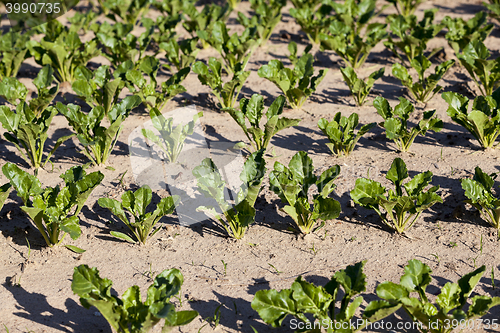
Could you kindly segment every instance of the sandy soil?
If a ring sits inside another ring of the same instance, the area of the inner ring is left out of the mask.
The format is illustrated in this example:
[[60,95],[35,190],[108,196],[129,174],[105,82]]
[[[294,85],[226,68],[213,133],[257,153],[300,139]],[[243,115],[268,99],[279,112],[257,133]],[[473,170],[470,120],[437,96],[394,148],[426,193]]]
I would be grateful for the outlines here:
[[[499,151],[482,151],[471,135],[453,122],[446,114],[447,104],[438,95],[426,105],[419,105],[413,123],[417,122],[423,110],[435,109],[445,123],[444,131],[417,138],[410,153],[398,154],[379,126],[362,138],[350,157],[339,159],[332,156],[325,144],[327,140],[316,126],[321,116],[330,119],[339,111],[346,115],[358,111],[361,123],[380,122],[381,118],[370,104],[375,96],[380,95],[389,99],[393,105],[406,91],[390,73],[390,66],[397,60],[380,43],[361,70],[363,76],[384,65],[387,75],[376,83],[366,106],[356,107],[339,71],[342,61],[333,53],[314,50],[317,68],[329,68],[329,73],[301,111],[287,110],[287,117],[302,119],[298,127],[281,131],[271,142],[277,158],[268,161],[269,170],[276,159],[285,164],[299,150],[308,151],[318,172],[338,163],[342,170],[334,197],[343,205],[340,218],[328,222],[320,232],[304,237],[287,231],[293,220],[279,211],[280,199],[269,190],[267,179],[256,205],[258,211],[255,224],[249,228],[243,240],[235,241],[224,236],[221,229],[210,220],[187,227],[180,226],[174,215],[161,221],[164,226],[146,246],[132,245],[109,237],[110,230],[125,231],[125,225],[115,221],[108,211],[99,207],[97,199],[104,196],[119,198],[124,191],[137,188],[128,154],[128,136],[136,127],[150,119],[143,109],[136,110],[125,122],[123,131],[108,165],[115,169],[97,168],[105,174],[104,182],[93,192],[81,214],[82,236],[77,240],[64,242],[86,249],[84,254],[75,254],[62,247],[47,248],[40,234],[20,209],[20,200],[13,192],[0,214],[0,300],[0,323],[11,332],[111,332],[109,325],[96,309],[85,310],[71,290],[73,267],[82,264],[98,267],[102,276],[111,279],[116,293],[121,294],[131,285],[139,285],[144,293],[152,281],[151,275],[175,267],[181,270],[185,279],[181,294],[182,308],[198,310],[201,316],[179,331],[187,332],[227,332],[253,332],[252,326],[259,332],[290,332],[289,326],[271,330],[249,306],[257,290],[270,288],[287,289],[299,274],[315,284],[324,285],[335,271],[362,260],[366,260],[367,289],[363,306],[376,297],[374,291],[377,284],[385,280],[398,281],[408,260],[416,258],[429,265],[433,271],[432,294],[449,281],[455,281],[476,266],[487,265],[487,272],[494,268],[496,286],[500,285],[499,245],[494,230],[485,223],[473,209],[464,205],[460,179],[471,176],[476,165],[489,173],[499,171]],[[396,156],[404,159],[411,175],[428,170],[434,173],[433,184],[440,185],[439,193],[444,201],[425,212],[405,238],[384,228],[375,213],[352,205],[349,195],[357,178],[368,176],[388,186],[385,173]],[[246,139],[229,115],[217,111],[208,89],[200,84],[195,74],[191,73],[183,84],[188,91],[167,104],[166,111],[190,104],[205,113],[201,122],[209,142],[221,141],[235,143]],[[252,71],[241,96],[259,93],[266,97],[268,105],[278,94],[277,87],[257,75],[257,69],[274,57],[288,63],[286,46],[290,38],[298,43],[301,51],[308,42],[288,12],[289,4],[267,47],[256,51],[248,66]],[[61,146],[54,158],[54,169],[41,170],[39,177],[44,185],[54,186],[60,182],[59,174],[69,167],[87,162],[76,139]],[[480,1],[456,1],[441,0],[424,3],[418,12],[433,6],[439,8],[438,20],[447,15],[469,18],[483,8]],[[447,91],[456,91],[471,97],[478,91],[462,67],[454,66],[441,83]],[[11,145],[2,139],[0,143],[0,167],[8,161],[27,167]],[[50,131],[50,143],[71,132],[64,116],[57,115]],[[488,272],[480,282],[475,292],[500,297],[499,288],[493,289]],[[18,74],[22,81],[28,84],[38,67],[30,58]],[[441,32],[428,47],[445,46],[441,59],[455,58]],[[486,43],[497,57],[500,50],[500,31],[498,24]],[[220,321],[217,327],[206,322],[220,305]],[[410,319],[399,312],[389,318],[393,322]],[[216,55],[213,50],[203,50],[198,57],[204,59]],[[500,317],[499,306],[484,318],[493,319]],[[156,191],[155,201],[168,194],[167,190]],[[81,103],[67,93],[66,100]],[[235,26],[235,12],[228,21]],[[92,66],[98,66],[102,59],[94,59]],[[496,331],[476,328],[473,332]],[[118,181],[125,171],[123,186]],[[246,11],[249,5],[242,3],[241,10]],[[1,174],[0,185],[7,180]],[[386,15],[395,11],[388,7]],[[32,247],[29,253],[27,239]]]

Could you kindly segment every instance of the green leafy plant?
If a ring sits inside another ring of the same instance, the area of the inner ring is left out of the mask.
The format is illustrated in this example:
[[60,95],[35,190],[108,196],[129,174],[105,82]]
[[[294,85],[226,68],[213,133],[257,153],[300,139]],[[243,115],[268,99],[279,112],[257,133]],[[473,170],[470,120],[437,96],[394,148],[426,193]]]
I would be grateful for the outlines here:
[[[435,304],[431,303],[426,294],[426,290],[432,280],[430,267],[413,258],[404,269],[405,273],[401,278],[399,284],[388,281],[379,284],[376,289],[377,295],[384,300],[379,303],[382,309],[388,306],[394,306],[403,308],[413,321],[418,324],[419,331],[433,333],[446,333],[451,332],[457,328],[465,328],[470,321],[483,316],[493,307],[500,304],[500,298],[477,295],[472,298],[468,310],[463,309],[470,296],[486,270],[485,265],[461,277],[457,283],[447,282],[441,289],[435,300]],[[418,297],[411,297],[412,293],[417,293]]]
[[78,33],[82,31],[85,35],[90,29],[91,25],[97,21],[99,14],[97,11],[89,10],[85,12],[74,11],[74,16],[68,17],[68,21],[71,25],[70,29]]
[[397,63],[392,65],[392,73],[407,88],[411,95],[415,100],[426,104],[433,97],[444,88],[438,84],[439,82],[447,72],[456,62],[452,59],[444,62],[435,67],[434,73],[426,77],[425,74],[426,70],[430,68],[432,64],[429,59],[422,54],[420,54],[411,60],[410,64],[415,69],[418,74],[418,81],[414,81],[406,68],[400,64]]
[[21,65],[30,54],[26,45],[30,38],[29,33],[21,33],[13,31],[10,31],[0,36],[0,79],[7,77],[16,77]]
[[201,164],[193,169],[193,174],[197,180],[198,191],[208,198],[213,198],[217,203],[225,219],[222,218],[213,206],[202,206],[198,207],[197,211],[204,211],[206,214],[220,223],[230,237],[237,239],[242,239],[249,225],[255,221],[255,217],[256,211],[254,207],[256,200],[261,189],[262,181],[266,171],[265,164],[263,157],[263,150],[250,154],[245,162],[240,177],[242,184],[238,191],[233,205],[225,200],[226,183],[223,179],[219,170],[212,160],[208,158],[204,159]]
[[[183,68],[173,75],[166,81],[159,84],[157,81],[157,74],[159,67],[159,60],[151,56],[147,56],[141,60],[138,69],[130,69],[125,74],[127,86],[130,92],[137,96],[141,99],[144,106],[149,110],[156,109],[160,111],[165,107],[166,103],[178,94],[187,91],[180,83],[186,78],[190,71],[189,67]],[[149,77],[149,83],[144,76],[145,74]]]
[[[133,243],[137,241],[143,244],[151,237],[152,237],[161,229],[160,227],[154,228],[163,216],[173,213],[175,206],[179,200],[179,196],[171,196],[162,198],[153,212],[146,212],[147,208],[150,204],[152,199],[152,191],[149,186],[145,185],[135,191],[128,191],[123,194],[121,198],[121,202],[117,200],[109,198],[100,198],[97,203],[103,208],[107,208],[124,223],[130,230],[135,240],[128,235],[120,232],[111,231],[111,235],[117,238]],[[129,221],[126,211],[133,215],[134,222]]]
[[496,176],[498,176],[494,173],[489,175],[483,172],[480,167],[475,167],[475,173],[472,179],[467,178],[460,181],[465,192],[465,196],[468,198],[465,202],[470,204],[476,208],[490,225],[496,228],[500,239],[500,200],[494,197],[492,190]]
[[233,75],[231,80],[225,83],[222,80],[222,70],[223,66],[220,60],[213,57],[209,57],[208,66],[199,60],[193,65],[192,69],[194,73],[198,74],[199,81],[204,85],[210,87],[212,93],[218,100],[221,108],[231,108],[235,106],[239,94],[245,82],[250,74],[250,71],[244,71],[239,68],[238,67]]
[[483,4],[489,11],[489,16],[496,19],[500,22],[500,2],[497,0],[489,0],[490,3],[487,3],[483,2]]
[[97,0],[100,2],[101,6],[105,8],[106,17],[111,19],[117,22],[122,21],[128,24],[135,25],[139,21],[140,17],[145,15],[149,11],[150,5],[151,0]]
[[281,20],[281,10],[286,4],[286,0],[272,0],[268,1],[262,0],[250,0],[251,7],[255,14],[249,18],[239,11],[237,21],[247,29],[255,29],[259,38],[259,45],[264,46],[270,38],[275,27]]
[[[295,66],[300,58],[298,55],[298,52],[297,45],[295,42],[291,41],[290,42],[287,47],[290,54],[288,57],[288,58],[293,66]],[[312,44],[308,44],[304,50],[302,55],[307,54],[311,51],[312,47]]]
[[[375,210],[382,220],[384,224],[402,234],[412,226],[418,219],[421,213],[435,204],[443,202],[441,198],[436,192],[440,186],[434,186],[424,192],[424,190],[432,180],[433,173],[428,171],[415,175],[411,180],[404,184],[403,181],[409,177],[407,168],[404,162],[401,158],[396,158],[387,173],[386,178],[393,183],[395,187],[395,191],[389,189],[388,194],[386,188],[377,182],[366,178],[359,178],[356,180],[355,187],[349,194],[355,203],[365,208]],[[402,194],[404,188],[406,195]]]
[[442,21],[448,30],[445,36],[449,44],[454,50],[457,56],[470,42],[478,40],[483,41],[485,40],[494,28],[494,24],[487,24],[487,16],[486,12],[479,12],[471,19],[465,20],[461,17],[451,18],[447,15]]
[[[338,217],[341,210],[340,203],[332,198],[328,197],[335,187],[334,182],[340,173],[340,166],[336,165],[324,171],[319,178],[314,175],[314,170],[312,160],[306,152],[300,151],[293,156],[289,163],[288,168],[279,162],[275,162],[274,169],[269,175],[270,189],[276,193],[285,205],[283,211],[289,215],[296,223],[300,232],[306,234],[310,233],[318,220],[328,221]],[[309,191],[313,184],[317,186],[318,194],[313,195],[313,199],[312,206],[309,200]]]
[[93,24],[91,28],[94,32],[97,40],[103,48],[103,54],[111,63],[115,68],[127,61],[131,61],[134,63],[138,63],[144,56],[145,51],[151,43],[155,26],[147,26],[145,31],[138,36],[138,37],[131,33],[134,28],[134,24],[127,24],[119,22],[114,24],[113,25],[106,21],[101,24]]
[[466,128],[478,141],[482,148],[492,148],[497,146],[495,142],[500,133],[500,116],[499,112],[500,102],[500,90],[496,90],[492,96],[479,96],[475,98],[469,111],[470,100],[466,97],[460,94],[452,92],[446,92],[442,94],[442,98],[448,103],[447,113],[453,121]]
[[72,291],[80,297],[80,303],[87,309],[93,306],[97,308],[113,329],[122,333],[143,333],[148,332],[164,318],[165,322],[162,332],[167,332],[176,327],[186,325],[198,316],[198,311],[175,311],[175,305],[170,302],[171,298],[179,294],[183,281],[183,276],[179,270],[175,269],[165,270],[156,276],[152,285],[148,288],[146,302],[142,301],[139,287],[135,285],[126,290],[121,299],[111,294],[112,283],[109,279],[100,277],[97,268],[90,268],[86,264],[74,268],[73,278],[71,286]]
[[11,190],[11,185],[12,184],[8,183],[0,187],[0,212],[3,207],[5,202],[9,195]]
[[380,23],[369,23],[371,20],[379,15],[381,11],[376,11],[375,4],[376,0],[363,0],[359,2],[352,0],[347,0],[343,3],[330,2],[336,13],[329,29],[329,35],[326,30],[319,35],[322,49],[332,50],[340,56],[344,62],[354,68],[359,68],[366,60],[372,48],[376,46],[379,42],[387,37],[386,29],[387,25]]
[[[434,24],[435,16],[438,8],[430,9],[424,11],[424,16],[421,21],[417,22],[417,18],[414,14],[407,17],[402,15],[396,16],[389,16],[387,21],[390,21],[390,29],[394,37],[390,35],[384,45],[390,50],[403,62],[403,58],[400,54],[401,51],[406,58],[410,63],[418,54],[424,54],[427,48],[427,43],[439,33],[444,28],[444,23]],[[443,48],[434,48],[427,57],[429,59]]]
[[426,0],[385,0],[393,4],[397,11],[399,15],[401,15],[405,17],[407,17],[414,14],[419,5],[425,1]]
[[272,137],[281,130],[297,125],[301,121],[298,119],[291,119],[279,116],[283,113],[285,102],[285,96],[279,96],[271,105],[265,113],[267,120],[262,130],[260,124],[264,115],[264,97],[255,93],[250,99],[244,98],[240,99],[239,104],[239,108],[226,108],[222,110],[228,112],[241,128],[247,137],[254,151],[262,150],[266,151]]
[[358,78],[357,74],[352,67],[349,66],[344,68],[342,67],[340,68],[342,75],[352,94],[357,105],[362,106],[370,92],[376,80],[380,79],[384,75],[385,69],[383,67],[371,73],[367,78],[363,80]]
[[482,95],[486,96],[491,95],[496,88],[500,87],[500,58],[498,58],[488,60],[490,53],[484,44],[479,40],[475,40],[468,44],[464,49],[462,54],[458,54],[457,56],[461,63],[474,81],[479,89]]
[[295,18],[296,23],[300,25],[302,30],[307,36],[310,42],[316,45],[320,44],[320,34],[326,32],[332,20],[331,13],[333,7],[329,4],[322,4],[318,9],[316,2],[311,3],[303,2],[300,5],[290,9],[290,15]]
[[30,218],[42,235],[45,240],[47,245],[51,247],[60,244],[68,233],[73,240],[78,238],[81,234],[78,216],[91,192],[100,184],[104,177],[102,173],[98,171],[87,175],[83,167],[79,166],[72,167],[59,177],[64,180],[65,186],[61,188],[60,186],[42,188],[41,182],[35,177],[22,170],[12,163],[8,163],[3,166],[2,170],[5,176],[9,179],[12,186],[17,192],[17,195],[22,199],[24,204],[21,208]]
[[[365,309],[363,315],[363,325],[351,325],[355,313],[363,301],[363,297],[358,295],[366,290],[366,276],[363,271],[366,260],[353,265],[348,266],[344,269],[336,272],[325,286],[317,286],[306,281],[300,276],[293,282],[291,288],[278,291],[273,289],[257,291],[251,305],[253,309],[257,311],[259,315],[265,323],[274,327],[280,327],[286,317],[290,315],[296,318],[290,321],[290,328],[306,332],[320,332],[324,327],[328,333],[337,332],[355,332],[361,330],[370,322],[374,322],[382,319],[396,311],[399,306],[388,306],[384,308],[378,306],[377,301],[372,301]],[[317,321],[311,322],[305,314],[312,314]],[[340,300],[340,307],[335,306]],[[338,295],[342,295],[342,298],[338,300]],[[380,307],[374,311],[373,307]],[[338,293],[342,288],[343,292]]]
[[170,70],[169,71],[173,73],[173,67],[175,67],[177,71],[187,67],[191,67],[196,60],[197,55],[199,50],[196,46],[198,42],[198,38],[185,39],[180,41],[173,38],[165,42],[159,44],[159,48],[165,52],[165,56],[169,64],[163,65]]
[[170,163],[175,163],[183,149],[186,137],[193,134],[195,124],[198,119],[203,116],[202,112],[197,113],[193,118],[193,120],[186,124],[178,124],[177,126],[173,126],[173,118],[166,118],[156,109],[151,109],[150,116],[154,127],[159,133],[159,137],[156,133],[149,129],[142,129],[142,135],[160,147],[166,156],[166,160]]
[[65,105],[59,102],[56,104],[57,110],[65,116],[69,124],[77,134],[77,138],[84,147],[81,153],[85,155],[94,165],[102,165],[106,163],[117,141],[122,129],[122,123],[128,116],[131,110],[140,105],[140,99],[136,96],[128,96],[120,102],[116,104],[108,113],[109,127],[102,126],[101,123],[105,117],[104,107],[98,106],[92,109],[88,114],[81,111],[81,107],[73,104]]
[[155,21],[150,18],[143,18],[141,21],[142,25],[148,28],[152,27],[155,29],[151,35],[152,40],[154,41],[153,46],[156,52],[157,52],[156,48],[162,43],[167,42],[173,39],[176,39],[176,29],[178,25],[182,22],[182,17],[180,13],[177,13],[173,15],[163,16],[158,16]]
[[[217,22],[225,22],[231,12],[230,7],[227,3],[222,7],[214,3],[206,4],[199,13],[194,4],[195,3],[186,3],[183,7],[184,20],[182,24],[185,29],[193,38],[198,36],[198,32],[204,32],[210,34],[213,26]],[[204,49],[210,45],[202,39],[201,41]]]
[[72,90],[92,108],[99,106],[102,106],[106,115],[108,114],[118,101],[119,96],[125,84],[120,78],[114,79],[111,74],[109,66],[103,65],[93,72],[85,67],[78,67],[75,72],[75,80],[72,85]]
[[237,71],[244,70],[251,56],[259,44],[256,28],[246,28],[240,36],[236,32],[230,36],[227,30],[226,24],[220,21],[214,23],[210,32],[204,31],[198,31],[198,36],[208,44],[218,51],[225,63],[224,70],[230,75]]
[[400,103],[393,108],[389,104],[385,98],[379,96],[374,99],[373,104],[379,114],[385,121],[379,124],[386,130],[386,137],[395,142],[397,147],[400,151],[407,152],[418,135],[425,135],[427,131],[439,132],[443,127],[443,122],[435,116],[434,118],[436,110],[425,111],[423,114],[423,118],[418,124],[409,131],[408,122],[410,115],[415,109],[411,102],[402,97],[399,98]]
[[318,86],[324,78],[328,70],[326,69],[320,70],[318,75],[314,76],[313,57],[311,54],[304,54],[298,61],[293,70],[285,67],[281,61],[274,59],[270,61],[267,65],[263,65],[258,71],[259,76],[267,79],[272,82],[282,91],[291,107],[295,109],[301,108],[305,102],[316,90]]
[[55,71],[55,78],[60,82],[67,82],[72,83],[75,79],[75,71],[78,66],[85,66],[91,59],[101,55],[95,40],[83,43],[80,39],[78,33],[63,26],[56,19],[40,26],[45,35],[39,43],[33,39],[28,42],[29,49],[37,64],[44,66],[50,64]]
[[369,131],[376,126],[376,123],[372,123],[364,125],[360,128],[356,134],[354,132],[359,122],[359,117],[357,113],[353,113],[348,117],[342,116],[341,112],[337,112],[331,122],[324,118],[321,118],[318,122],[318,126],[331,142],[326,144],[333,154],[338,157],[347,156],[353,151],[355,146],[360,138]]

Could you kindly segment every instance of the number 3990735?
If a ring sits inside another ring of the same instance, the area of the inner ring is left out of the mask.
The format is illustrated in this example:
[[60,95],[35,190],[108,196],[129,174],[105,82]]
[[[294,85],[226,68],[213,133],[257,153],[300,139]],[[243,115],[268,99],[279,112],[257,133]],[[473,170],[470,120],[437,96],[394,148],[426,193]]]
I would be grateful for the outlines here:
[[6,6],[7,14],[14,13],[18,14],[19,13],[44,14],[43,13],[49,14],[53,14],[51,13],[57,14],[61,12],[61,6],[60,8],[61,3],[46,3],[40,2],[38,3],[21,3],[23,4],[17,3],[14,4],[10,3],[5,4]]

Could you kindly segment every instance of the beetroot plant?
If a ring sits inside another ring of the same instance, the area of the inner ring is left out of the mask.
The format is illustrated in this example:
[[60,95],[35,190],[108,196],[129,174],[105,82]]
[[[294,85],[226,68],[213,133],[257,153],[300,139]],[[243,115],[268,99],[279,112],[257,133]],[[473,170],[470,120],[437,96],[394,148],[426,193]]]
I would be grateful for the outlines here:
[[457,56],[470,42],[477,41],[483,42],[489,35],[494,28],[494,24],[487,24],[487,16],[486,12],[479,12],[471,19],[465,20],[461,17],[451,18],[447,15],[442,21],[448,30],[445,36],[449,44],[454,50]]
[[[389,191],[378,182],[365,178],[359,178],[356,180],[355,187],[349,194],[355,203],[365,208],[374,210],[381,218],[383,223],[400,234],[405,233],[418,219],[422,212],[437,203],[443,203],[442,199],[436,192],[440,186],[434,186],[426,191],[424,190],[432,180],[433,173],[428,171],[415,175],[411,180],[403,184],[404,180],[409,177],[407,168],[404,162],[401,158],[396,158],[387,173],[386,178],[393,183],[395,190],[389,189]],[[406,195],[402,192],[404,187]]]
[[30,54],[26,45],[30,36],[28,33],[21,33],[13,31],[8,32],[0,35],[0,79],[7,77],[16,77],[21,65]]
[[0,212],[3,207],[5,202],[9,195],[11,190],[11,185],[12,184],[8,183],[0,187]]
[[262,0],[250,0],[251,7],[255,14],[249,18],[239,11],[237,21],[247,29],[254,28],[257,32],[259,39],[259,45],[264,46],[270,38],[275,27],[281,20],[281,10],[286,4],[286,0],[272,0],[268,1]]
[[[279,196],[284,206],[283,211],[289,215],[294,221],[298,227],[298,231],[304,234],[308,234],[312,231],[318,220],[328,221],[338,217],[341,210],[340,203],[332,198],[327,197],[335,188],[334,182],[340,173],[340,166],[336,165],[324,171],[319,178],[313,174],[314,170],[312,160],[306,152],[300,151],[293,156],[289,163],[288,167],[278,162],[275,162],[274,169],[269,175],[270,189]],[[315,185],[319,194],[313,194],[312,205],[309,200],[309,190]],[[320,225],[324,227],[324,222]]]
[[354,98],[356,105],[361,106],[363,105],[373,86],[376,80],[380,79],[384,75],[385,69],[383,67],[371,73],[367,78],[363,80],[359,78],[353,68],[349,66],[345,67],[346,68],[341,67],[340,69],[343,77],[350,90],[350,91]]
[[164,318],[164,325],[161,332],[168,332],[175,327],[186,325],[198,316],[198,311],[175,311],[175,305],[170,302],[171,298],[176,296],[180,293],[183,282],[183,276],[179,270],[175,269],[165,270],[156,276],[152,285],[148,287],[146,301],[142,301],[139,287],[135,285],[126,290],[121,298],[112,294],[112,283],[109,279],[100,277],[97,268],[90,268],[86,264],[74,268],[73,279],[71,285],[72,291],[80,297],[80,302],[87,310],[94,305],[115,331],[123,333],[147,333]]
[[[136,191],[128,191],[123,194],[121,198],[121,202],[117,200],[109,198],[100,198],[97,203],[102,207],[108,209],[124,223],[130,230],[134,238],[124,233],[113,231],[110,232],[112,236],[133,243],[139,242],[144,245],[148,239],[156,234],[162,227],[155,227],[162,217],[169,214],[172,214],[179,200],[179,196],[171,196],[162,198],[153,212],[146,212],[152,200],[152,190],[146,184]],[[133,222],[128,219],[126,212],[133,216]]]

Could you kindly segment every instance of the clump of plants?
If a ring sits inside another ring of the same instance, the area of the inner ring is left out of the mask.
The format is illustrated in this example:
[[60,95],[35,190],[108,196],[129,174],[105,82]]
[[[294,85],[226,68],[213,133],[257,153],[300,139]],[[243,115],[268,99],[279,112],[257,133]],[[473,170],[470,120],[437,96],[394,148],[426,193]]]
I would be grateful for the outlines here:
[[297,62],[293,69],[286,68],[281,61],[275,59],[270,61],[267,65],[263,65],[258,71],[259,76],[267,79],[272,82],[282,91],[291,107],[295,109],[301,108],[305,102],[316,90],[318,86],[324,78],[326,76],[327,70],[320,70],[318,75],[314,76],[313,57],[311,54],[304,54]]
[[[285,96],[280,96],[274,100],[268,110],[264,113],[264,97],[255,93],[250,99],[244,98],[240,99],[239,104],[239,108],[226,108],[222,110],[228,112],[231,116],[238,124],[244,132],[248,139],[254,151],[262,150],[266,151],[272,137],[280,131],[290,127],[295,126],[301,121],[298,119],[291,119],[279,116],[283,113],[285,102]],[[265,114],[267,120],[262,130],[261,125],[264,114]]]
[[262,0],[250,0],[251,7],[255,14],[250,18],[246,17],[243,13],[239,12],[237,20],[243,26],[248,29],[255,29],[259,39],[259,45],[264,46],[271,36],[275,27],[281,20],[281,10],[286,4],[286,0],[272,0],[268,1]]
[[305,33],[312,44],[319,45],[320,43],[320,33],[326,33],[332,20],[331,12],[333,8],[331,5],[326,3],[322,4],[318,8],[319,1],[296,1],[293,8],[290,9],[290,14],[301,27],[301,30]]
[[375,0],[363,0],[359,2],[352,0],[347,0],[343,3],[331,2],[335,12],[334,18],[329,27],[329,33],[324,32],[320,33],[321,47],[327,50],[332,50],[340,56],[344,60],[345,64],[354,68],[358,68],[363,65],[371,51],[378,43],[387,37],[386,29],[387,25],[380,23],[368,23],[374,18],[380,14],[376,11]]
[[220,108],[231,108],[235,106],[240,92],[245,82],[250,74],[250,71],[243,71],[241,64],[238,66],[230,81],[223,82],[222,78],[223,74],[222,70],[223,68],[221,61],[213,57],[210,57],[207,65],[200,61],[197,61],[192,68],[194,73],[198,74],[198,78],[202,84],[208,86],[211,90],[212,94],[219,100]]
[[[318,177],[314,175],[314,169],[311,158],[304,152],[302,151],[295,154],[290,161],[288,167],[278,162],[275,162],[274,169],[269,175],[270,189],[277,194],[285,205],[282,210],[292,218],[298,227],[298,231],[304,234],[308,234],[312,231],[318,220],[328,221],[338,217],[341,210],[340,203],[328,196],[336,187],[334,182],[340,173],[340,166],[336,165],[326,170]],[[312,205],[309,200],[309,190],[315,185],[319,193],[312,196]],[[320,227],[325,226],[323,221]]]
[[[231,12],[229,4],[226,4],[221,7],[214,3],[206,4],[199,13],[194,4],[194,3],[189,2],[183,5],[183,13],[184,19],[182,24],[186,31],[191,34],[192,37],[198,37],[198,33],[201,32],[211,33],[213,26],[216,22],[225,22]],[[203,40],[201,40],[203,48],[207,48],[209,45]]]
[[[153,212],[146,212],[152,200],[152,191],[149,186],[145,185],[135,191],[128,191],[123,194],[121,198],[121,202],[117,200],[109,198],[100,198],[97,203],[102,207],[108,209],[124,223],[129,228],[133,238],[124,233],[113,231],[110,232],[112,236],[133,243],[139,242],[144,245],[147,240],[155,235],[162,227],[155,227],[162,217],[173,213],[175,206],[179,200],[179,196],[170,196],[161,199]],[[133,222],[128,219],[126,212],[133,216]]]
[[151,1],[147,0],[98,0],[105,13],[107,18],[114,20],[116,22],[122,21],[128,24],[136,25],[140,18],[146,14],[149,10]]
[[167,68],[172,73],[174,73],[174,66],[177,72],[184,68],[191,67],[196,60],[197,55],[199,51],[197,44],[199,40],[197,37],[188,39],[179,40],[172,38],[165,42],[160,43],[159,46],[160,50],[165,51],[165,56],[169,64],[162,65]]
[[385,0],[393,4],[397,11],[399,15],[401,15],[405,17],[407,17],[414,14],[419,5],[425,1],[426,0]]
[[30,38],[30,34],[13,31],[8,32],[0,35],[0,79],[7,77],[16,77],[21,65],[30,54],[27,47],[27,43]]
[[167,332],[176,327],[188,324],[198,316],[198,311],[175,311],[175,305],[169,300],[179,294],[183,283],[183,276],[178,269],[171,269],[165,270],[156,276],[152,285],[148,288],[146,301],[142,301],[139,286],[135,285],[126,290],[121,298],[112,294],[112,281],[106,278],[100,278],[98,268],[90,268],[85,264],[74,268],[73,279],[70,287],[74,293],[79,296],[81,305],[89,310],[93,305],[108,322],[112,328],[118,332],[129,333],[147,333],[164,318],[164,325],[161,332]]
[[248,157],[244,164],[240,177],[242,184],[237,193],[233,202],[229,202],[225,200],[226,183],[214,162],[209,158],[204,159],[201,164],[193,169],[193,174],[197,180],[198,191],[202,193],[206,198],[214,198],[221,212],[220,214],[214,206],[199,206],[196,211],[203,211],[211,218],[215,219],[222,226],[229,236],[238,239],[242,239],[249,225],[255,221],[255,216],[256,212],[254,205],[260,191],[263,178],[266,172],[265,163],[263,156],[264,152],[262,150],[253,153]]
[[338,157],[347,156],[353,151],[355,146],[360,138],[376,126],[376,123],[372,123],[364,125],[357,131],[357,133],[354,132],[359,122],[359,117],[357,113],[353,113],[348,117],[342,116],[341,112],[337,112],[331,122],[324,118],[321,118],[318,122],[318,126],[328,138],[330,142],[326,144],[333,154]]
[[[486,269],[484,265],[460,278],[457,283],[447,282],[440,290],[433,304],[428,298],[426,290],[432,280],[432,271],[429,266],[414,258],[408,262],[404,269],[405,273],[401,278],[399,284],[388,281],[379,284],[376,289],[377,295],[384,300],[379,302],[379,309],[391,307],[403,308],[417,326],[420,332],[448,333],[458,329],[465,329],[469,323],[474,322],[476,318],[480,318],[488,313],[491,308],[500,304],[500,297],[493,297],[478,295],[472,296],[470,306],[467,302],[484,273]],[[463,307],[468,306],[467,310]]]
[[496,140],[500,134],[500,117],[499,112],[500,94],[500,90],[496,90],[492,96],[479,96],[474,99],[471,108],[470,105],[471,100],[460,94],[453,92],[446,92],[442,94],[442,98],[448,103],[447,113],[451,118],[455,122],[467,129],[478,141],[483,149],[497,147]]
[[386,130],[386,137],[395,142],[398,149],[403,152],[408,152],[417,135],[425,135],[428,130],[439,132],[443,127],[443,123],[435,114],[436,110],[425,111],[423,114],[423,118],[418,124],[410,130],[408,126],[408,121],[411,113],[413,113],[415,109],[412,103],[403,97],[399,97],[400,103],[394,107],[394,110],[385,98],[379,96],[374,100],[373,104],[379,114],[385,120],[379,124]]
[[373,72],[364,80],[359,78],[353,68],[349,66],[345,67],[346,68],[341,67],[340,69],[345,82],[346,82],[355,101],[357,106],[362,106],[374,85],[375,81],[383,77],[385,70],[383,67]]
[[447,15],[442,21],[448,30],[445,37],[457,56],[470,42],[477,41],[483,42],[489,35],[494,28],[494,24],[487,24],[487,12],[479,12],[471,19],[465,20],[461,17],[451,18]]
[[150,115],[154,128],[159,132],[159,136],[150,129],[142,129],[142,135],[159,146],[165,155],[167,162],[172,163],[176,162],[183,148],[186,137],[193,134],[196,121],[203,116],[202,112],[197,113],[193,118],[193,120],[186,124],[178,124],[177,126],[173,126],[173,117],[166,118],[156,109],[151,109]]
[[465,192],[465,196],[469,199],[465,201],[475,207],[489,224],[497,229],[499,239],[500,237],[500,200],[495,197],[492,190],[497,174],[495,173],[489,175],[482,171],[480,167],[476,167],[474,175],[472,179],[467,178],[460,181]]
[[476,40],[468,44],[463,51],[463,53],[456,55],[462,65],[467,71],[476,84],[483,96],[492,95],[494,90],[500,87],[500,58],[488,59],[490,57],[490,53],[482,41]]
[[[375,322],[382,319],[396,311],[399,306],[387,306],[383,308],[375,301],[371,301],[363,312],[363,324],[352,327],[351,323],[354,322],[354,315],[359,307],[363,302],[363,296],[358,295],[366,290],[366,276],[363,271],[366,260],[349,266],[335,273],[325,286],[317,286],[306,281],[300,276],[293,282],[291,288],[278,291],[273,289],[257,291],[251,305],[265,323],[274,327],[280,327],[288,315],[295,317],[290,323],[296,326],[291,329],[299,328],[305,331],[313,332],[320,331],[322,327],[328,332],[355,332],[364,328],[368,323]],[[311,322],[307,315],[312,315],[316,321]]]
[[401,158],[396,158],[387,173],[386,178],[393,183],[395,190],[389,189],[389,191],[378,182],[365,178],[359,178],[356,180],[355,187],[349,194],[355,203],[365,208],[374,210],[380,217],[385,225],[401,234],[405,233],[418,219],[422,212],[437,203],[442,203],[442,199],[436,192],[440,186],[434,186],[426,191],[425,190],[432,180],[433,172],[427,171],[416,175],[403,185],[405,179],[409,178],[408,171],[404,162]]
[[[3,174],[9,179],[12,186],[16,191],[18,196],[22,199],[24,205],[20,208],[28,215],[42,235],[48,246],[60,245],[68,233],[73,240],[78,239],[81,234],[80,221],[78,216],[84,206],[87,199],[93,190],[100,184],[105,176],[99,171],[87,174],[84,168],[80,166],[72,167],[59,177],[64,180],[64,187],[59,186],[42,188],[42,184],[37,177],[29,174],[10,162],[2,167]],[[70,245],[64,245],[69,249],[83,252],[83,250]]]

